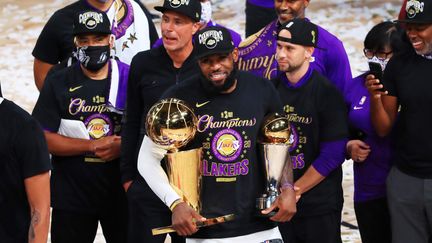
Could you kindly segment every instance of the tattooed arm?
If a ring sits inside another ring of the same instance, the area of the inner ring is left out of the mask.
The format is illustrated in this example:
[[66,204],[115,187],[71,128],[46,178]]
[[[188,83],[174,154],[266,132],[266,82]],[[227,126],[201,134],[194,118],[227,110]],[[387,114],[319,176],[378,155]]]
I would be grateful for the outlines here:
[[29,228],[28,243],[47,243],[50,214],[50,193],[49,172],[45,172],[25,179],[24,181],[31,212],[31,219]]

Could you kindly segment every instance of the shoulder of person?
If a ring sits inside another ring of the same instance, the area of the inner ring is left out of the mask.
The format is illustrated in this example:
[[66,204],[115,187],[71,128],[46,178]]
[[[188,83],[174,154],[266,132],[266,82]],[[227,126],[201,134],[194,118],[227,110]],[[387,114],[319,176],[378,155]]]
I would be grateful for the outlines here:
[[274,86],[271,81],[262,77],[257,76],[254,74],[250,72],[239,70],[238,71],[238,76],[241,82],[246,82],[255,86],[256,87],[260,88],[264,88]]
[[67,84],[70,80],[75,78],[76,77],[77,69],[80,68],[78,63],[76,63],[71,66],[62,68],[58,70],[55,71],[46,77],[45,82],[46,83],[52,86],[57,87],[59,88],[63,86],[67,86]]
[[245,39],[239,44],[239,48],[244,48],[254,43],[262,34],[266,28],[268,28],[272,27],[270,26],[275,24],[275,21],[273,21],[261,29],[257,32],[251,35]]
[[[318,29],[318,47],[321,48],[328,50],[329,50],[333,49],[328,47],[334,47],[331,45],[342,45],[342,41],[340,39],[330,32],[322,27],[316,24]],[[319,45],[321,44],[322,46]]]
[[26,129],[30,126],[35,126],[36,122],[36,120],[26,111],[12,101],[6,99],[1,103],[2,107],[4,104],[4,107],[7,112],[7,119],[15,126],[20,128],[21,129],[25,127]]
[[149,49],[149,50],[142,51],[137,53],[133,58],[131,64],[132,65],[137,62],[140,63],[153,62],[153,63],[158,60],[161,59],[164,50],[163,50],[162,46],[160,46],[158,47]]
[[82,0],[81,1],[77,1],[70,4],[54,12],[53,16],[59,17],[62,16],[68,16],[72,18],[74,17],[76,13],[82,10],[88,9],[88,6],[86,6],[86,2],[85,4]]

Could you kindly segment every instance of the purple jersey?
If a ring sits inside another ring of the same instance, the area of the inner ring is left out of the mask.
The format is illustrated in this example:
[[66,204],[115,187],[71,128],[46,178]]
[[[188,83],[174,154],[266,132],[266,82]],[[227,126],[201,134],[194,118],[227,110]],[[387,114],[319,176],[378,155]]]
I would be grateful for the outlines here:
[[[233,30],[223,26],[216,23],[211,20],[207,23],[206,27],[216,26],[226,28],[230,33],[235,46],[238,47],[242,40],[240,34]],[[155,48],[161,46],[163,43],[162,38],[160,38],[153,44],[152,48]]]
[[268,8],[274,8],[274,0],[247,0],[248,3],[254,5],[261,7]]
[[377,135],[371,122],[370,113],[370,96],[364,84],[366,73],[353,79],[349,85],[349,92],[346,93],[346,100],[349,106],[349,113],[348,117],[351,128],[352,127],[363,134],[363,141],[370,146],[371,152],[365,161],[361,163],[354,163],[354,201],[359,202],[371,200],[383,197],[386,195],[386,179],[391,166],[391,159],[390,138],[388,137],[382,138]]
[[[250,71],[259,76],[269,79],[272,79],[278,76],[277,66],[277,62],[275,58],[276,48],[277,47],[276,38],[278,30],[278,21],[276,20],[264,27],[264,28],[241,43],[239,47],[239,57],[238,66],[240,70]],[[349,61],[342,42],[333,35],[318,25],[318,38],[317,47],[314,52],[310,64],[312,68],[320,73],[328,79],[343,93],[346,82],[352,79]]]

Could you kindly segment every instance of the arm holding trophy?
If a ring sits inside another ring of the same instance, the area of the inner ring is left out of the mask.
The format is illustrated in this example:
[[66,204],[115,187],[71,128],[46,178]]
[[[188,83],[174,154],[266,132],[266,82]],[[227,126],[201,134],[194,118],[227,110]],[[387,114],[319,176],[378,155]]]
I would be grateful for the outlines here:
[[[211,219],[207,219],[199,214],[201,207],[200,193],[201,175],[201,158],[202,148],[198,148],[185,151],[179,151],[179,149],[188,143],[195,136],[197,119],[193,111],[184,101],[172,98],[162,100],[157,103],[149,110],[146,121],[146,126],[147,136],[145,137],[141,146],[138,158],[138,170],[150,187],[161,200],[169,207],[172,212],[172,226],[162,227],[153,230],[154,235],[177,231],[178,235],[186,236],[194,233],[201,227],[224,222],[233,219],[233,215],[227,215]],[[167,174],[162,168],[160,162],[165,157],[167,168]]]
[[172,217],[173,221],[173,228],[177,231],[179,235],[190,235],[197,231],[197,228],[192,219],[201,221],[206,219],[201,216],[186,203],[183,200],[171,186],[167,175],[161,166],[160,162],[164,157],[167,152],[167,150],[157,145],[147,136],[144,139],[140,148],[138,159],[138,169],[140,173],[145,179],[149,186],[162,201],[170,208],[173,213]]
[[320,151],[319,155],[312,164],[307,170],[295,183],[296,194],[300,195],[308,191],[314,187],[326,178],[329,174],[343,163],[345,159],[345,154],[344,149],[348,139],[341,139],[336,141],[326,142],[320,142]]

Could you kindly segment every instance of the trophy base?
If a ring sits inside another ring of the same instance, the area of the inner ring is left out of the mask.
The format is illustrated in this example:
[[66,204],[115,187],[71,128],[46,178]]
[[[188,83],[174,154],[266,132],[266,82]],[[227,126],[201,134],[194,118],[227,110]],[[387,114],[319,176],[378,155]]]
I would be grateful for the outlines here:
[[270,213],[266,214],[262,214],[261,211],[271,207],[271,206],[276,199],[276,196],[274,195],[267,196],[266,194],[263,194],[262,197],[256,198],[256,209],[258,210],[256,214],[258,217],[269,218],[273,216],[278,212],[276,211],[271,211]]
[[269,218],[274,216],[278,211],[271,211],[270,213],[266,214],[262,214],[261,211],[257,211],[259,212],[256,212],[256,216],[262,218]]
[[[230,221],[234,220],[236,215],[232,214],[222,216],[213,218],[209,218],[204,221],[196,222],[196,224],[198,228],[205,227]],[[165,234],[173,232],[176,232],[173,227],[174,226],[164,226],[166,227],[161,227],[152,229],[152,235],[156,235]]]

